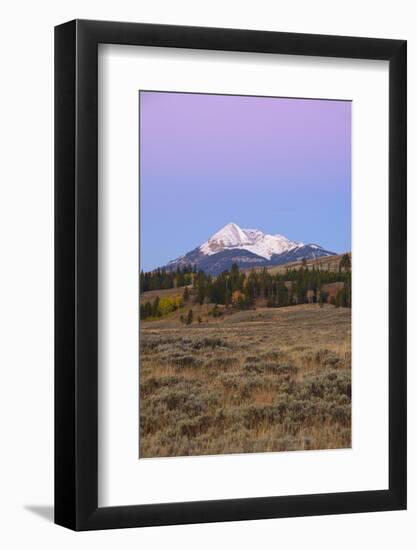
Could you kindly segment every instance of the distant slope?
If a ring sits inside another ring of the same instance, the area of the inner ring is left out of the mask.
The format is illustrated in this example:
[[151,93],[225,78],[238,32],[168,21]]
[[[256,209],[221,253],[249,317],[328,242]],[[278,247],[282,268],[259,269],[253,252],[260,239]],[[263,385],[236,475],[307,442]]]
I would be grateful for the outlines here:
[[[148,291],[140,293],[140,304],[148,302],[152,302],[157,296],[162,297],[182,296],[185,289],[185,286],[181,287],[165,289],[161,289]],[[190,286],[187,288],[191,288],[191,284]]]
[[[335,255],[317,258],[307,259],[306,263],[309,268],[314,266],[323,270],[334,272],[339,271],[339,265],[342,258],[345,253],[341,254],[335,254]],[[271,274],[278,273],[285,273],[289,269],[299,269],[302,264],[302,260],[299,261],[291,262],[281,265],[269,267],[267,269]],[[352,256],[351,252],[347,252],[347,253],[352,260]]]

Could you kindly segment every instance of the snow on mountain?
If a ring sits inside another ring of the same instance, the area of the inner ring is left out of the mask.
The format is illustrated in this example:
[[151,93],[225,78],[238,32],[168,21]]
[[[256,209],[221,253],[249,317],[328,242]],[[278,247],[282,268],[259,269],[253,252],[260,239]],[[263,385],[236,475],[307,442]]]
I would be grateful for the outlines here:
[[256,229],[244,229],[233,223],[228,223],[200,246],[192,250],[180,257],[170,261],[165,267],[170,270],[193,265],[209,274],[216,275],[231,267],[235,262],[240,268],[263,267],[268,267],[306,259],[310,259],[334,255],[335,253],[326,250],[316,244],[306,244],[296,241],[292,241],[281,235],[270,235]]
[[209,256],[225,250],[231,250],[235,249],[248,251],[261,257],[270,260],[273,255],[282,253],[303,245],[301,242],[292,241],[281,235],[270,235],[256,229],[243,229],[234,223],[228,223],[198,248],[202,253]]

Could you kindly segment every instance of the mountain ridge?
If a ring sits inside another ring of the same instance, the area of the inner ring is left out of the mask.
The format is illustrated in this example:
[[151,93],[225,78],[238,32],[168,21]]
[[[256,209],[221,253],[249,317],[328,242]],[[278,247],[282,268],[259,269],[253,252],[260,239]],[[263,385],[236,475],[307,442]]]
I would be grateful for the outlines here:
[[201,245],[181,256],[171,261],[163,267],[170,270],[176,269],[190,264],[212,275],[216,275],[229,268],[235,262],[240,268],[271,266],[283,264],[304,259],[313,259],[321,257],[335,255],[336,252],[329,251],[314,243],[304,244],[303,242],[291,240],[281,234],[271,235],[256,229],[244,229],[231,221],[215,233]]

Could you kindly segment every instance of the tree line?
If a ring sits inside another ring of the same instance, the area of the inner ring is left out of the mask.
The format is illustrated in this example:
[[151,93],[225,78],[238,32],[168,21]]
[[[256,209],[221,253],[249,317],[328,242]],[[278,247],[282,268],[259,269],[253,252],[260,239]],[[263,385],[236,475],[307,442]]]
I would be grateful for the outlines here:
[[[282,307],[313,302],[322,305],[328,301],[338,307],[351,307],[351,264],[349,254],[344,254],[340,262],[338,271],[317,269],[314,265],[309,268],[305,260],[299,269],[292,268],[280,273],[271,274],[265,267],[259,271],[241,272],[237,264],[233,264],[230,270],[226,270],[216,277],[208,275],[192,266],[188,266],[173,272],[162,270],[146,273],[141,272],[141,291],[186,286],[182,297],[155,298],[153,303],[146,303],[141,306],[141,319],[152,317],[159,317],[182,307],[190,298],[189,285],[193,287],[193,297],[198,304],[211,303],[217,305],[233,306],[243,310],[253,307],[257,299],[265,299],[267,307]],[[331,283],[343,283],[342,287],[330,298],[324,286]]]
[[201,304],[205,302],[226,305],[233,305],[243,309],[252,307],[257,299],[264,298],[269,307],[281,307],[311,302],[325,303],[328,299],[328,294],[324,291],[323,286],[330,283],[342,282],[343,286],[332,301],[336,306],[345,307],[351,307],[351,275],[350,268],[342,257],[343,263],[338,272],[320,270],[313,267],[309,269],[306,264],[297,269],[289,269],[282,273],[272,274],[266,269],[259,271],[252,270],[247,274],[241,272],[235,263],[230,270],[225,271],[215,278],[199,270],[192,283],[196,292],[196,301]]
[[193,275],[197,273],[197,267],[190,264],[174,270],[168,270],[164,268],[159,268],[153,271],[148,272],[140,271],[140,293],[153,290],[167,289],[181,287],[192,284]]

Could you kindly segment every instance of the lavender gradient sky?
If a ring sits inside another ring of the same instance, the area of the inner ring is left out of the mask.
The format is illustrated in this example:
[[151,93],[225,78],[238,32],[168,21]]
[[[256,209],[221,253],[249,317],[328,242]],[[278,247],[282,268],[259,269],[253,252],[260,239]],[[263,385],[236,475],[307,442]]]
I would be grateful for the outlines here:
[[312,100],[155,92],[140,92],[141,269],[149,270],[162,265],[200,245],[225,224],[232,221],[244,228],[256,228],[271,234],[280,233],[293,240],[319,244],[330,251],[341,252],[351,250],[351,101]]

